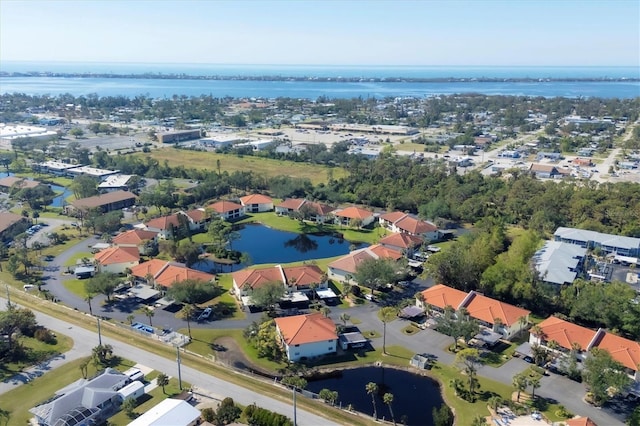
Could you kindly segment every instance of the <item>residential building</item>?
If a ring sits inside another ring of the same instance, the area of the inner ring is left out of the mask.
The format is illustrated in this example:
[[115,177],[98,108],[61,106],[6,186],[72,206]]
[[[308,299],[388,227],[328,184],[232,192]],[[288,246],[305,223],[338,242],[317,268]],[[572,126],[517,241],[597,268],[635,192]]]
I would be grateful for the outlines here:
[[188,218],[189,222],[189,227],[191,231],[198,232],[206,231],[207,227],[211,220],[211,217],[207,213],[204,208],[199,208],[183,212],[179,212]]
[[144,262],[131,268],[131,274],[136,281],[149,284],[155,287],[166,288],[170,288],[174,283],[188,280],[192,280],[204,282],[214,282],[216,278],[215,275],[196,270],[175,262],[170,262],[158,259],[154,259]]
[[119,234],[113,238],[111,242],[114,246],[121,247],[136,247],[141,255],[147,255],[146,244],[150,241],[157,242],[158,232],[142,229],[133,229]]
[[41,182],[13,176],[8,176],[0,179],[0,189],[4,192],[9,192],[12,188],[21,189],[32,189],[42,184]]
[[23,216],[9,212],[0,212],[0,237],[3,242],[13,240],[14,236],[26,231],[30,223],[29,219]]
[[364,261],[368,259],[374,259],[385,258],[397,261],[403,257],[402,253],[379,244],[360,249],[353,251],[347,255],[332,262],[328,266],[328,278],[339,281],[343,283],[348,283],[352,281],[359,265]]
[[438,240],[440,238],[440,234],[436,225],[430,222],[419,219],[412,215],[397,211],[380,215],[378,219],[381,226],[395,233],[404,233],[423,238],[426,242]]
[[100,181],[104,181],[107,177],[119,174],[119,170],[114,170],[100,169],[88,166],[74,166],[74,167],[66,169],[66,173],[69,177],[73,177],[77,176],[84,175],[96,178],[100,180]]
[[585,230],[575,228],[559,227],[554,234],[555,241],[559,241],[580,246],[587,249],[599,249],[605,254],[614,254],[632,257],[640,257],[640,238],[637,238],[600,233],[600,232]]
[[115,174],[106,176],[104,180],[98,185],[98,189],[102,191],[110,192],[120,190],[128,191],[130,189],[136,189],[129,187],[130,182],[135,175]]
[[531,173],[536,177],[542,179],[557,179],[567,177],[571,175],[571,171],[569,169],[557,167],[558,166],[543,164],[539,164],[533,163],[529,168],[530,173]]
[[456,312],[463,308],[467,311],[468,315],[476,320],[482,325],[501,335],[504,339],[509,339],[524,329],[528,325],[530,311],[493,299],[471,290],[468,293],[440,284],[422,291],[423,301],[417,299],[416,305],[424,309],[427,305],[439,312],[444,312],[448,306],[452,307]]
[[230,201],[226,201],[218,201],[206,207],[212,210],[222,217],[225,220],[230,221],[234,220],[239,219],[245,216],[245,211],[244,206]]
[[128,424],[131,426],[194,426],[200,424],[200,420],[201,412],[186,401],[172,398],[168,398],[147,410],[141,415]]
[[422,238],[404,233],[393,233],[380,239],[379,244],[385,247],[405,254],[406,257],[411,257],[421,246],[423,242]]
[[302,293],[306,296],[310,296],[312,291],[327,289],[328,285],[327,277],[317,265],[306,265],[290,267],[284,267],[280,265],[275,265],[277,266],[252,269],[243,269],[232,274],[234,293],[238,299],[242,301],[245,306],[251,306],[250,296],[252,291],[266,284],[275,282],[284,286],[287,293]]
[[543,247],[534,254],[533,259],[535,269],[540,277],[544,282],[556,285],[561,285],[572,284],[583,270],[586,257],[587,249],[583,247],[559,241],[547,241]]
[[254,213],[265,212],[269,211],[274,210],[274,205],[273,201],[270,197],[260,194],[252,194],[240,198],[241,203],[244,207],[246,213]]
[[359,222],[359,227],[366,227],[373,223],[375,219],[374,213],[365,209],[353,206],[351,206],[346,208],[334,211],[333,214],[335,218],[335,222],[340,225],[347,226],[351,226],[354,222]]
[[94,256],[99,272],[119,274],[124,274],[127,269],[130,269],[139,264],[140,258],[140,254],[137,247],[115,247],[108,248],[97,253]]
[[286,354],[289,361],[294,362],[302,360],[336,353],[337,350],[338,338],[336,331],[336,325],[331,319],[326,317],[320,313],[314,313],[310,314],[276,318],[275,320],[277,332],[280,338]]
[[[613,359],[621,364],[624,368],[625,373],[637,383],[640,383],[640,343],[613,334],[601,329],[595,331],[552,316],[548,318],[530,330],[529,343],[540,345],[553,351],[549,342],[555,342],[558,351],[566,355],[573,349],[578,349],[577,356],[580,360],[586,359],[590,350],[596,347],[609,352]],[[635,390],[640,391],[636,385]]]
[[571,419],[565,420],[563,423],[567,426],[598,426],[595,422],[588,417],[583,417],[579,416]]
[[335,208],[321,203],[312,202],[305,199],[294,199],[290,198],[285,200],[280,204],[275,207],[275,213],[279,215],[290,215],[294,213],[305,213],[305,220],[307,220],[318,223],[325,223],[329,221]]
[[138,198],[135,194],[127,191],[115,191],[104,194],[76,200],[69,205],[65,206],[65,211],[69,214],[81,214],[84,212],[95,209],[105,213],[133,206]]
[[157,238],[165,240],[172,238],[174,234],[175,229],[179,228],[181,224],[179,219],[178,214],[172,214],[170,215],[164,216],[156,218],[150,220],[145,224],[147,231],[149,231],[157,233]]
[[29,410],[35,417],[37,424],[45,426],[75,424],[98,424],[105,421],[115,410],[119,406],[120,400],[118,393],[129,381],[129,377],[114,369],[108,368],[98,375],[90,379],[81,379],[57,391],[54,396],[47,401]]

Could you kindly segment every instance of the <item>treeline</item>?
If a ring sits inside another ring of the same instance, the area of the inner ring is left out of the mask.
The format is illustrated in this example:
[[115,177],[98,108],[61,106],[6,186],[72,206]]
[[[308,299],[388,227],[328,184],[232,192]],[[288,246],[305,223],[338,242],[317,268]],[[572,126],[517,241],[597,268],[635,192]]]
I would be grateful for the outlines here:
[[578,279],[570,286],[558,286],[545,283],[544,278],[539,276],[533,267],[531,260],[536,251],[541,247],[543,236],[533,230],[525,231],[513,239],[507,238],[505,226],[494,218],[488,218],[479,223],[475,231],[459,237],[447,250],[432,256],[427,266],[429,272],[437,281],[466,292],[475,290],[497,299],[529,309],[535,314],[542,317],[555,315],[592,328],[603,327],[636,340],[640,338],[640,306],[635,302],[636,294],[634,289],[622,282],[600,283]]

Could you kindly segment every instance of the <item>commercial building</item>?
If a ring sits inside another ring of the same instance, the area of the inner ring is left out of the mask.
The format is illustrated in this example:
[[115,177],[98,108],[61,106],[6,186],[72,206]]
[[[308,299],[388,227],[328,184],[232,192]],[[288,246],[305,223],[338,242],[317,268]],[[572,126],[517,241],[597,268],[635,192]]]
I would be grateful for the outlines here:
[[598,249],[607,254],[615,254],[623,256],[636,257],[640,257],[640,238],[621,236],[601,233],[599,232],[574,228],[560,227],[554,233],[554,240],[580,246],[587,249]]
[[587,249],[578,245],[571,244],[558,241],[547,241],[543,247],[534,254],[533,259],[535,268],[539,275],[543,281],[551,284],[560,285],[571,284],[583,270]]

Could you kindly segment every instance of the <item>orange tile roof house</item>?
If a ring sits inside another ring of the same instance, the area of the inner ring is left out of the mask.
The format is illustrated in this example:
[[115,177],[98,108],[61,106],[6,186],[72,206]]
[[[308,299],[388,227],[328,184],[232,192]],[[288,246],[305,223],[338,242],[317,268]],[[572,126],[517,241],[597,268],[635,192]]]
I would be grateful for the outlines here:
[[338,339],[335,323],[329,318],[324,317],[321,313],[314,313],[310,314],[278,318],[275,319],[276,329],[280,338],[288,358],[292,362],[336,353],[337,349]]
[[389,258],[396,261],[402,258],[402,253],[378,244],[353,251],[347,255],[332,262],[328,265],[328,278],[336,280],[345,283],[353,280],[353,276],[361,263],[367,259]]
[[245,216],[245,211],[244,206],[230,201],[218,201],[206,207],[212,210],[221,216],[224,220],[232,220],[240,218]]
[[370,211],[358,207],[352,206],[344,209],[337,210],[333,212],[337,224],[347,226],[351,225],[353,220],[360,221],[360,227],[365,227],[369,225],[374,222],[375,218],[374,213]]
[[108,212],[122,209],[126,207],[130,207],[134,205],[138,197],[131,192],[125,191],[115,191],[100,195],[76,200],[71,203],[71,205],[65,206],[65,211],[71,214],[75,211],[85,211],[93,209],[97,209],[103,212]]
[[530,330],[530,343],[548,347],[549,342],[553,341],[557,342],[565,354],[571,350],[574,343],[580,347],[581,351],[576,355],[582,360],[588,357],[588,352],[595,347],[605,350],[611,354],[612,358],[624,366],[626,373],[636,381],[640,383],[640,343],[613,334],[601,329],[595,331],[552,316],[548,318],[539,324],[540,334],[536,334],[535,330]]
[[394,233],[389,235],[382,238],[379,242],[379,244],[390,249],[400,252],[406,253],[407,256],[411,256],[422,244],[423,242],[422,238],[404,233]]
[[451,306],[455,311],[465,308],[471,317],[488,327],[492,327],[494,332],[500,333],[504,338],[509,339],[526,327],[530,311],[490,298],[473,291],[468,293],[440,284],[421,292],[425,302],[417,300],[416,305],[422,308],[427,304],[442,312],[447,306]]
[[153,259],[149,261],[142,263],[132,268],[132,275],[139,281],[146,282],[149,277],[151,278],[151,285],[167,288],[171,287],[174,283],[188,280],[192,280],[206,282],[211,282],[215,279],[215,275],[189,268],[183,265],[158,259]]
[[305,199],[290,199],[292,198],[284,200],[281,204],[275,206],[275,213],[281,215],[288,215],[292,213],[297,212],[304,206],[310,210],[315,216],[309,218],[309,220],[319,223],[325,223],[332,217],[332,213],[336,208],[320,203],[313,202]]
[[240,198],[240,203],[245,207],[245,212],[250,213],[266,212],[269,211],[274,210],[274,205],[273,201],[270,197],[260,194],[252,194]]
[[170,214],[172,215],[163,216],[149,220],[145,225],[148,231],[156,232],[159,239],[168,239],[172,238],[174,228],[178,228],[180,225],[180,221],[177,214]]
[[290,267],[282,267],[280,264],[275,266],[252,269],[247,268],[232,274],[232,276],[235,296],[246,305],[251,303],[250,298],[251,291],[268,283],[276,282],[282,284],[285,288],[287,292],[302,292],[306,294],[310,293],[312,289],[312,285],[317,285],[317,289],[324,289],[328,288],[328,284],[327,277],[317,265],[306,265]]
[[568,426],[598,426],[595,422],[588,417],[577,417],[575,418],[569,419],[564,421],[563,423],[564,423]]
[[158,233],[152,231],[141,229],[133,229],[119,234],[114,237],[111,242],[114,245],[120,247],[134,247],[138,248],[139,252],[144,255],[146,254],[145,248],[144,246],[147,241],[156,241]]
[[433,241],[440,238],[440,234],[436,225],[430,222],[419,219],[406,213],[396,211],[380,215],[378,220],[381,226],[386,228],[395,233],[404,233],[415,236],[421,237],[429,241]]
[[94,258],[98,266],[99,272],[108,272],[118,274],[123,274],[128,267],[130,269],[139,264],[140,259],[140,255],[137,247],[110,247],[95,254]]

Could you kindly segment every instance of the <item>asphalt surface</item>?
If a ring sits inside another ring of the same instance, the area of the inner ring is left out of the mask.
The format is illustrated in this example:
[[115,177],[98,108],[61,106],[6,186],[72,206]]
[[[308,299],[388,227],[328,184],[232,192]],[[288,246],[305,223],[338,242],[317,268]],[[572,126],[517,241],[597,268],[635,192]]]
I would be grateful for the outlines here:
[[[32,379],[37,377],[71,360],[90,355],[94,346],[98,345],[98,337],[97,332],[87,330],[50,316],[36,311],[36,318],[38,322],[59,333],[65,334],[73,338],[74,346],[71,351],[48,362],[32,368],[21,374],[0,383],[0,395],[20,385],[33,386]],[[207,392],[222,397],[230,397],[242,405],[255,404],[285,415],[291,418],[294,414],[292,405],[228,382],[190,367],[182,365],[181,370],[182,380],[196,386],[200,392]],[[114,339],[102,337],[102,343],[111,345],[115,353],[174,377],[178,377],[178,363],[172,359],[167,359]],[[336,424],[298,408],[297,413],[298,425],[333,425]],[[0,298],[0,304],[6,307],[6,299]],[[64,387],[67,383],[61,383],[59,387]]]
[[[591,417],[597,424],[608,425],[622,425],[626,414],[613,404],[608,407],[596,408],[582,401],[586,391],[584,385],[553,374],[542,379],[542,387],[536,390],[536,394],[559,402],[574,414]],[[410,336],[400,332],[407,324],[405,320],[399,319],[387,324],[386,346],[396,345],[405,347],[416,353],[430,353],[436,356],[439,361],[450,365],[455,363],[455,357],[445,349],[452,344],[451,338],[431,330],[424,330]],[[62,275],[65,269],[62,265],[76,253],[85,251],[98,240],[93,236],[76,245],[59,256],[48,266],[49,276],[47,287],[60,302],[79,311],[88,312],[88,304],[84,300],[65,289],[62,281],[73,277]],[[338,323],[340,314],[347,313],[361,322],[357,325],[361,331],[374,330],[381,334],[383,327],[377,315],[379,306],[373,303],[367,303],[346,309],[335,307],[330,307],[332,311],[329,315]],[[128,315],[133,314],[138,322],[148,323],[148,317],[135,311],[138,307],[121,303],[103,304],[105,300],[104,296],[98,296],[91,301],[94,315],[125,322]],[[498,368],[486,366],[480,368],[479,375],[510,385],[514,375],[527,369],[530,365],[515,357]],[[215,320],[190,323],[193,328],[207,327],[218,328],[241,329],[260,317],[260,313],[247,313],[247,318],[243,320]],[[153,326],[174,330],[186,327],[186,321],[176,318],[175,314],[161,309],[156,309],[153,319]],[[432,280],[415,280],[415,284],[406,290],[405,297],[412,297],[416,292],[433,284]],[[382,344],[382,339],[372,339],[372,347],[379,348]],[[73,352],[65,357],[74,357]],[[51,362],[63,362],[63,360],[55,360]]]

